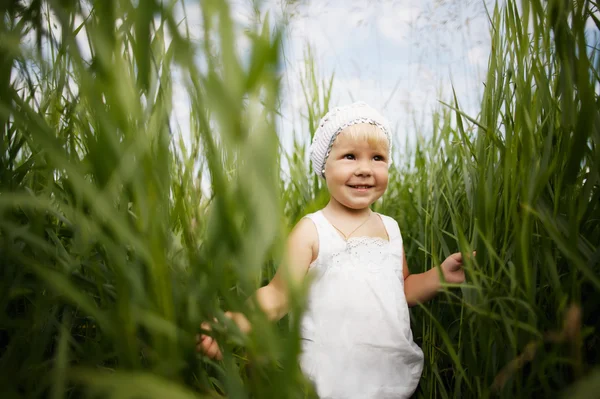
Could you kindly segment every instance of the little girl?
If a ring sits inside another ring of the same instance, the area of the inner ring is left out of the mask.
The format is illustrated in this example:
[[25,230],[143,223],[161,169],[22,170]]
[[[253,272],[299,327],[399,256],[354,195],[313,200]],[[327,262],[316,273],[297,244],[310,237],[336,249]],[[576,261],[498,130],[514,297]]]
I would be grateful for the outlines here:
[[[408,398],[416,388],[423,368],[423,352],[413,341],[408,307],[431,299],[440,288],[440,271],[437,267],[421,274],[409,275],[400,228],[394,219],[372,211],[369,207],[383,195],[387,187],[392,145],[390,125],[376,110],[361,102],[331,110],[320,122],[311,147],[311,158],[314,171],[324,179],[331,197],[329,202],[324,208],[301,219],[291,233],[288,240],[285,271],[280,268],[270,283],[256,292],[256,302],[271,320],[278,320],[288,312],[288,281],[299,283],[307,273],[315,273],[302,322],[302,352],[300,363],[303,372],[312,379],[321,398]],[[448,283],[463,283],[462,254],[456,253],[447,258],[439,268]],[[220,359],[222,355],[216,341],[207,335],[199,335],[196,348],[210,357]],[[240,313],[226,312],[228,316],[244,331],[250,331],[249,321]]]

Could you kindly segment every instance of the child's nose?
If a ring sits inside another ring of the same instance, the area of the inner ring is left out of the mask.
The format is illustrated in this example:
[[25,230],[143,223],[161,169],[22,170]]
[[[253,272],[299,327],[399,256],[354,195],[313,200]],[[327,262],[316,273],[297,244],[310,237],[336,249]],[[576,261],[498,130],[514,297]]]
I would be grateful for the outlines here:
[[372,173],[371,163],[368,161],[359,161],[356,168],[355,173],[358,176],[363,176],[365,175],[370,176]]

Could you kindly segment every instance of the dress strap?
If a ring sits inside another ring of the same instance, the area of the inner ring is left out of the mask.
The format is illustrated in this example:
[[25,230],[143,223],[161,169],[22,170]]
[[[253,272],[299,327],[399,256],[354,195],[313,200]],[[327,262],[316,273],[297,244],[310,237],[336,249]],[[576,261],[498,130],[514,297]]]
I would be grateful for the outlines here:
[[313,263],[317,266],[321,264],[323,259],[327,259],[333,252],[340,250],[340,245],[345,244],[343,240],[330,224],[323,214],[321,210],[307,215],[305,217],[310,219],[314,224],[317,230],[319,245],[319,249],[317,257]]
[[312,220],[315,225],[319,238],[320,248],[325,248],[325,246],[329,247],[333,241],[335,243],[335,235],[339,235],[333,228],[323,214],[321,210],[312,213],[304,216]]
[[381,218],[388,233],[390,241],[392,241],[400,239],[400,242],[402,242],[402,237],[397,221],[392,218],[388,216],[381,214],[377,213]]
[[316,211],[318,212],[311,213],[304,216],[312,220],[315,225],[320,236],[325,233],[328,229],[328,223],[321,211]]

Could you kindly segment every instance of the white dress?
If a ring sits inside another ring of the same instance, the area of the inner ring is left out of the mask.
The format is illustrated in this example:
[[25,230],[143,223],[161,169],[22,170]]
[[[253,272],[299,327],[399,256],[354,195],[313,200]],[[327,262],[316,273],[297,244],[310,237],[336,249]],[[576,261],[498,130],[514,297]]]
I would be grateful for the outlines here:
[[423,367],[423,352],[413,341],[407,304],[404,293],[402,237],[396,220],[380,214],[390,240],[371,237],[352,237],[346,242],[324,216],[321,211],[305,216],[312,220],[316,226],[319,238],[319,251],[317,259],[310,265],[309,275],[312,280],[306,311],[302,320],[302,353],[299,361],[303,372],[314,382],[320,398],[354,398],[359,399],[408,398],[417,387]]

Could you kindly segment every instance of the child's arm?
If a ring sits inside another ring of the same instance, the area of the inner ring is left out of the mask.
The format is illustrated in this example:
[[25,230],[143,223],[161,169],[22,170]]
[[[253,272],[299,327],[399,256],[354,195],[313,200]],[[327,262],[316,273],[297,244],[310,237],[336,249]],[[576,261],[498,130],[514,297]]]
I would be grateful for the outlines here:
[[[286,261],[278,269],[272,280],[265,286],[258,289],[249,301],[255,301],[270,320],[275,321],[280,319],[287,314],[289,307],[288,297],[289,293],[288,280],[292,285],[301,284],[311,262],[315,259],[318,252],[318,236],[314,223],[307,218],[303,218],[297,224],[289,235],[286,245]],[[197,350],[203,352],[209,357],[221,359],[222,355],[217,343],[212,337],[202,334],[197,337]],[[235,312],[226,312],[225,315],[235,322],[241,332],[248,333],[252,328],[250,323],[243,313]],[[209,325],[203,322],[202,328],[209,331]]]
[[404,286],[405,295],[408,306],[413,306],[427,301],[434,297],[441,288],[440,273],[440,268],[446,282],[451,283],[459,284],[465,281],[465,275],[462,266],[463,261],[461,253],[454,253],[447,258],[440,266],[418,274],[409,274],[407,263],[405,254],[403,262]]
[[289,309],[288,297],[289,293],[288,281],[292,284],[297,285],[301,284],[308,270],[310,263],[313,261],[318,250],[318,238],[316,229],[312,221],[306,218],[300,220],[289,235],[286,245],[285,263],[279,267],[274,277],[267,285],[257,290],[254,296],[257,304],[270,320],[277,321],[286,315]]

